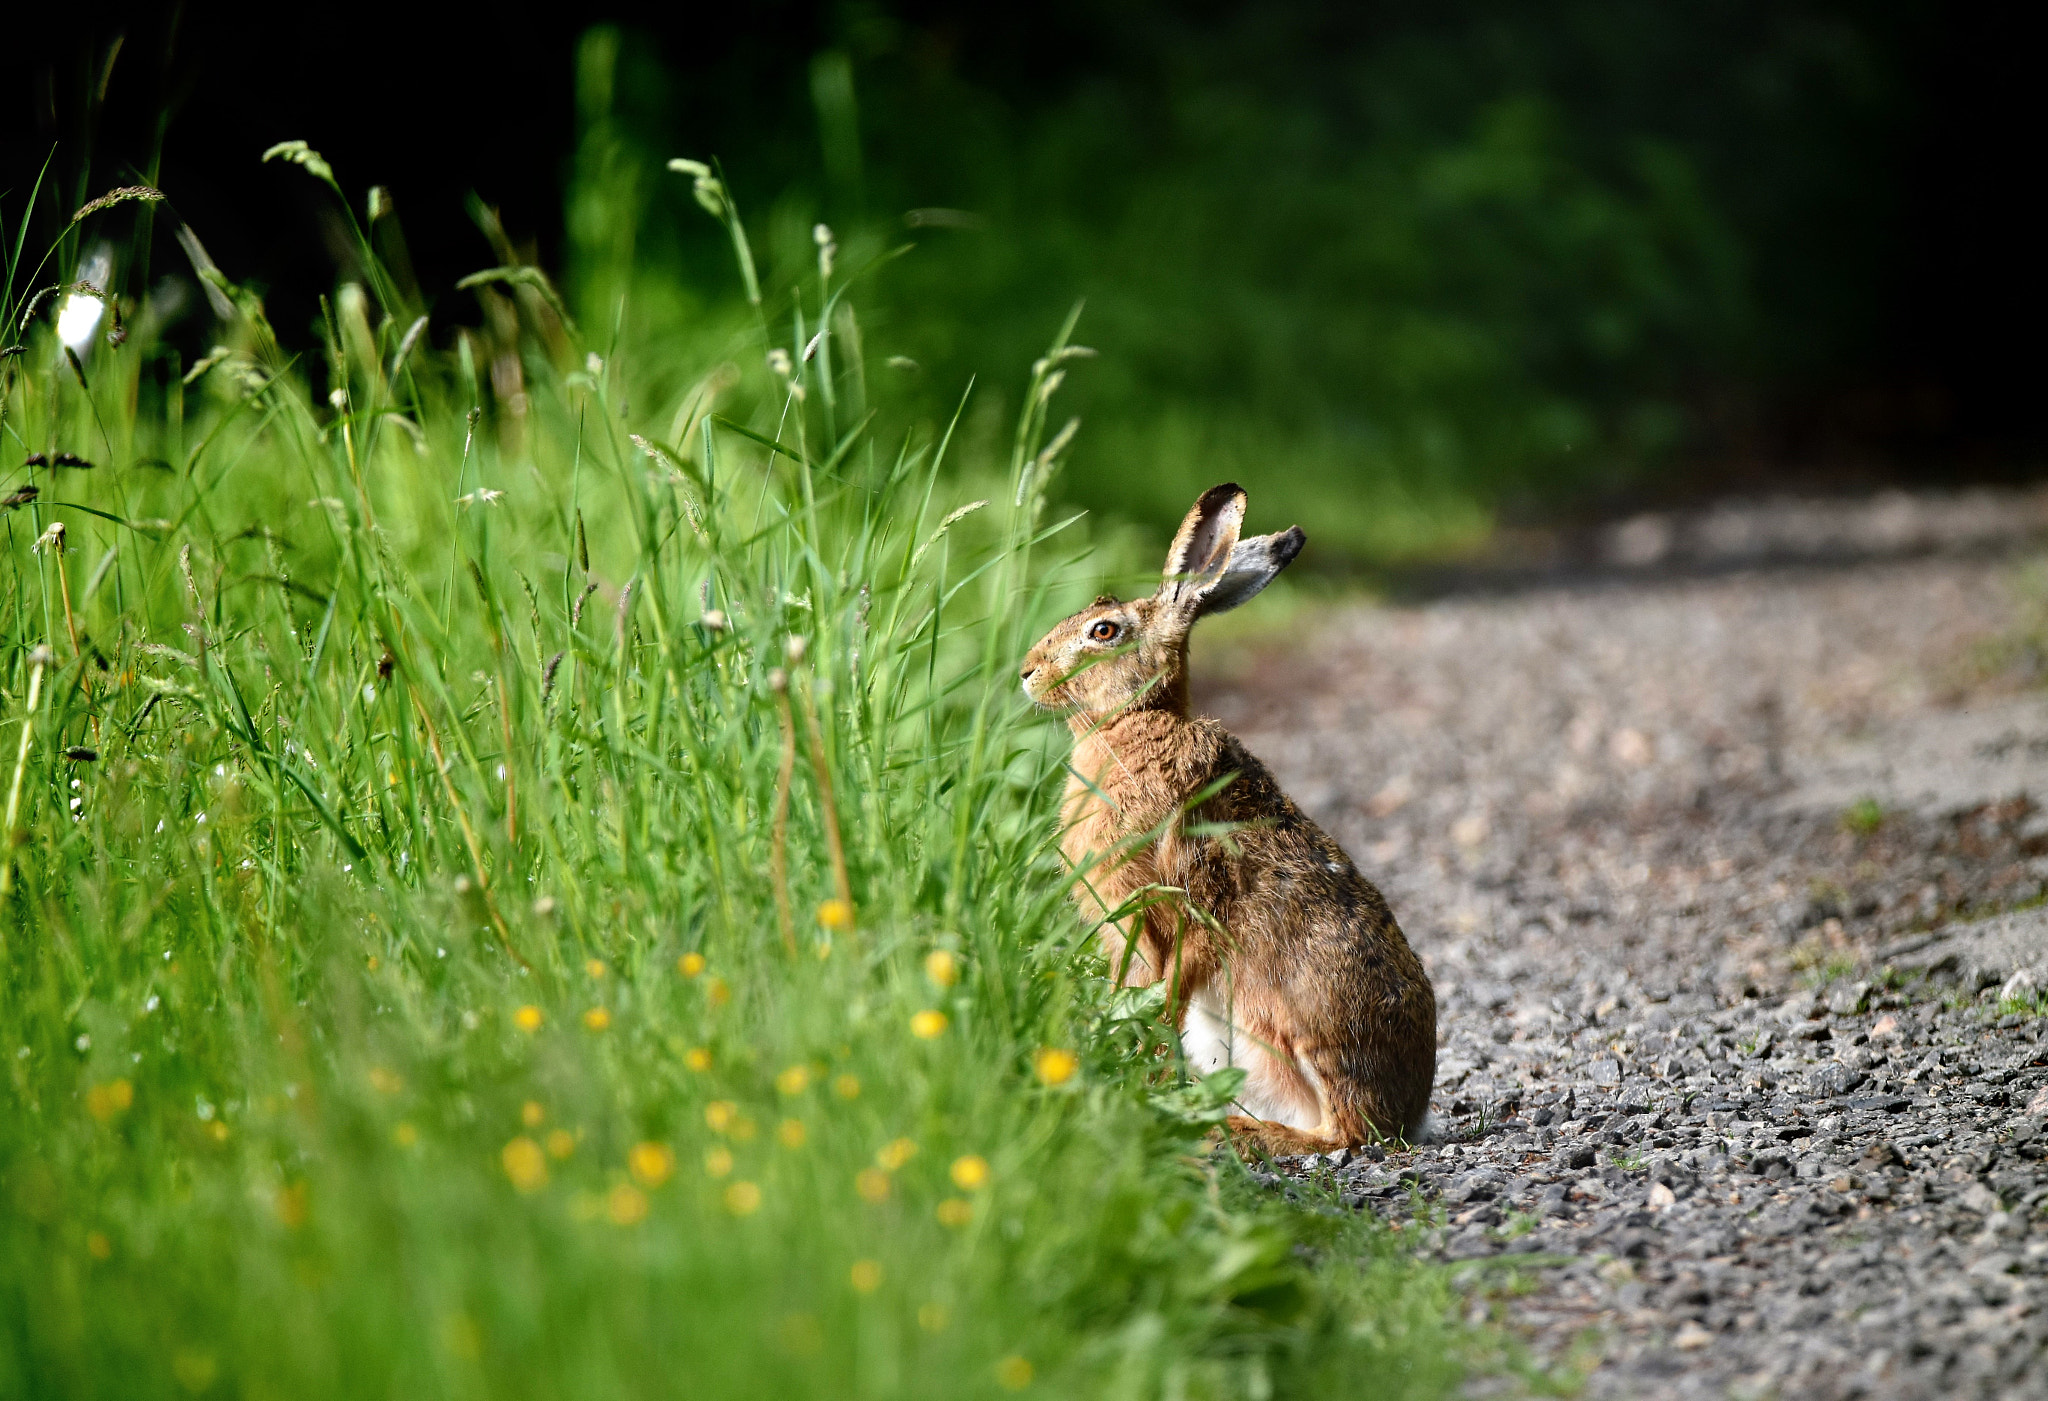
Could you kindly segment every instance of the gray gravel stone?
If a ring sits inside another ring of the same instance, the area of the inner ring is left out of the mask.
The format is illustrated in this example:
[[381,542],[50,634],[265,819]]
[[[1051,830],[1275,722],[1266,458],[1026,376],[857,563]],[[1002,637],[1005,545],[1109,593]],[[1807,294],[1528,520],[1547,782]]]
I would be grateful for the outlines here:
[[[1358,609],[1331,618],[1307,651],[1266,655],[1240,684],[1198,686],[1198,700],[1239,731],[1380,883],[1435,980],[1440,1000],[1439,1143],[1281,1166],[1345,1206],[1401,1224],[1411,1249],[1452,1262],[1512,1255],[1525,1282],[1490,1297],[1540,1363],[1562,1368],[1595,1340],[1586,1397],[2040,1397],[2048,1383],[2048,1041],[2041,1018],[2003,1012],[1999,993],[2048,985],[2048,909],[2020,909],[2048,889],[2048,813],[2026,795],[2037,756],[2048,756],[2048,701],[1983,673],[1981,639],[2003,635],[2024,606],[2005,565],[1953,557],[1790,576],[1754,574]],[[1877,797],[1882,819],[1843,816],[1863,796]],[[1500,1289],[1499,1264],[1473,1275],[1473,1290]]]

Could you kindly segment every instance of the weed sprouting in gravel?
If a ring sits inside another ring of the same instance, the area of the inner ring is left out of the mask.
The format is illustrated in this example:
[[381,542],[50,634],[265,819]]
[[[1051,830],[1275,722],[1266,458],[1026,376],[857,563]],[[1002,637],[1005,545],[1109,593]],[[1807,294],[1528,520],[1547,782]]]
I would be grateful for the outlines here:
[[[1008,463],[954,461],[949,426],[905,422],[870,392],[846,269],[760,290],[736,209],[717,198],[760,314],[686,342],[638,343],[629,298],[575,315],[544,273],[511,255],[469,284],[484,321],[466,328],[407,298],[350,214],[354,280],[329,303],[318,354],[285,351],[256,298],[183,237],[216,318],[216,348],[188,366],[158,333],[149,297],[122,310],[127,335],[63,346],[44,294],[74,281],[75,236],[36,263],[13,217],[0,304],[26,348],[0,362],[5,614],[0,614],[0,759],[10,780],[0,913],[0,1394],[29,1395],[863,1396],[1261,1394],[1444,1395],[1472,1353],[1445,1280],[1355,1222],[1336,1229],[1262,1199],[1206,1141],[1222,1106],[1173,1089],[1172,1061],[1130,1054],[1050,853],[1059,746],[1014,697],[1012,666],[1071,562],[1038,563],[1064,524],[1043,519],[1051,401],[1071,351],[1069,323],[1033,375]],[[341,177],[302,142],[272,149],[341,194]],[[80,228],[152,207],[101,202]]]
[[1876,799],[1867,796],[1859,799],[1843,812],[1841,822],[1843,829],[1860,837],[1870,837],[1882,828],[1886,818],[1886,811]]

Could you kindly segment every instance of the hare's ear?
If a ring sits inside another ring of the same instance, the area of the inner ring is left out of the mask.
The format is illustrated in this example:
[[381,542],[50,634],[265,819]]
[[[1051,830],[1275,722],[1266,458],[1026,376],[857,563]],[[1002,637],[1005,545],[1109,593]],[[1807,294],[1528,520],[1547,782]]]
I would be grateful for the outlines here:
[[1236,544],[1219,579],[1203,593],[1197,606],[1198,616],[1205,616],[1234,608],[1248,601],[1270,583],[1300,552],[1305,544],[1305,534],[1298,525],[1284,531],[1243,540]]
[[1246,504],[1245,492],[1232,482],[1210,488],[1198,499],[1182,523],[1167,554],[1159,599],[1193,619],[1199,597],[1221,579],[1238,539]]

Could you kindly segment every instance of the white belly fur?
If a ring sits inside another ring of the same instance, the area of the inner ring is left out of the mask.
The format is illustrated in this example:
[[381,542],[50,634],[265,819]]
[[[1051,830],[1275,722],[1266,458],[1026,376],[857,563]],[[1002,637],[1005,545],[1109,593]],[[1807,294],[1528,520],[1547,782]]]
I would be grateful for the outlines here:
[[1195,1073],[1206,1075],[1233,1065],[1246,1070],[1246,1079],[1235,1100],[1241,1111],[1254,1118],[1312,1131],[1319,1125],[1320,1107],[1304,1102],[1291,1070],[1315,1085],[1314,1071],[1303,1065],[1288,1067],[1278,1063],[1272,1049],[1234,1025],[1223,993],[1206,989],[1191,999],[1182,1038],[1183,1052]]

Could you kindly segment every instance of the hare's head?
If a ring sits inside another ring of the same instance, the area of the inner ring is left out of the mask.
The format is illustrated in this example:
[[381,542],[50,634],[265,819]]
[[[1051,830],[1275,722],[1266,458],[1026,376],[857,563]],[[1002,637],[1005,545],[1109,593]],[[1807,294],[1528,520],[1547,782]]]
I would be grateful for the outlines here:
[[1024,692],[1039,706],[1100,718],[1129,708],[1186,708],[1185,676],[1188,635],[1197,619],[1238,606],[1257,594],[1300,552],[1306,538],[1298,526],[1271,535],[1239,539],[1247,496],[1236,484],[1225,483],[1205,491],[1185,518],[1167,554],[1162,585],[1152,596],[1122,602],[1105,595],[1054,627],[1030,652],[1021,671]]

